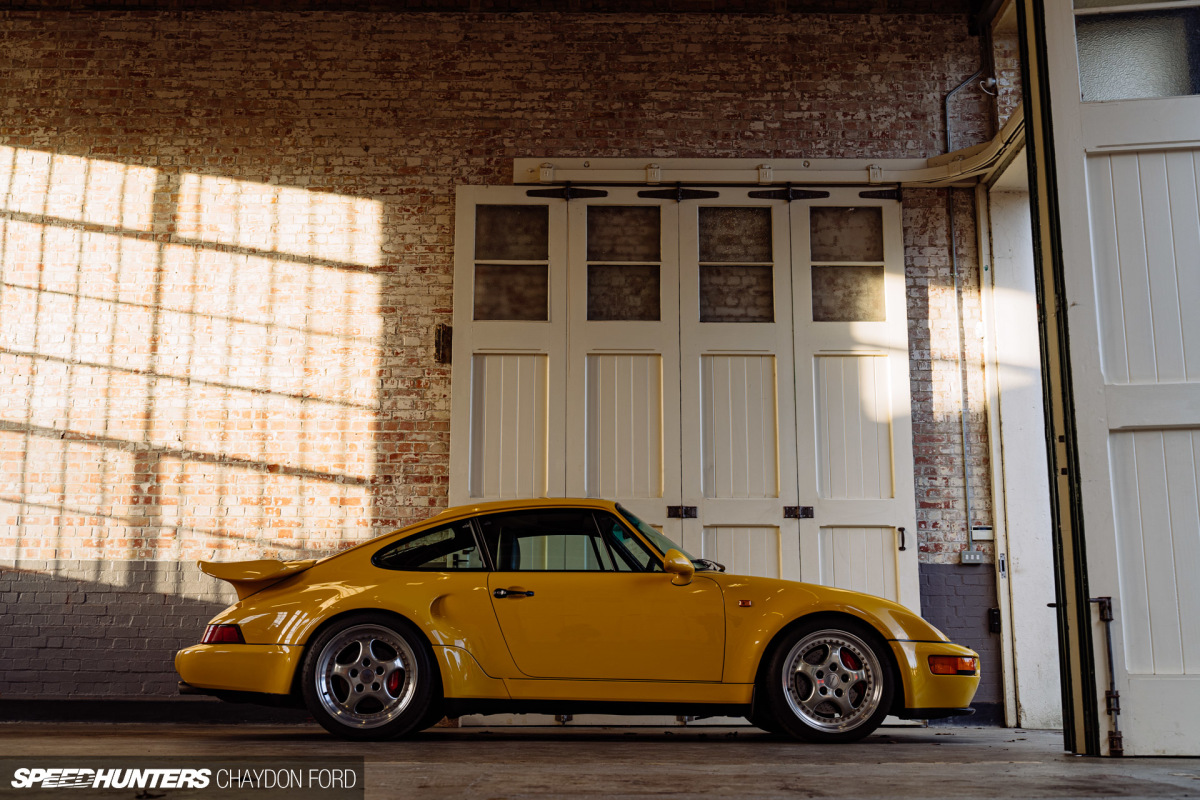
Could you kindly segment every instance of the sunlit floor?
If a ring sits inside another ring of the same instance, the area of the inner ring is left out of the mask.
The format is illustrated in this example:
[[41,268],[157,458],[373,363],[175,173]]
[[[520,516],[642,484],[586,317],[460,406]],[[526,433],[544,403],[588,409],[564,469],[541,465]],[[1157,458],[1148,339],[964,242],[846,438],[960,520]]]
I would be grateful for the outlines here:
[[[284,761],[366,757],[366,797],[390,798],[665,797],[769,798],[773,797],[1004,798],[1139,797],[1200,797],[1200,759],[1090,759],[1063,754],[1061,736],[1054,732],[991,728],[886,728],[856,745],[818,746],[787,742],[751,728],[496,728],[436,729],[405,741],[365,744],[338,741],[313,725],[277,725],[0,723],[0,752],[5,756],[116,756],[267,757]],[[166,798],[222,796],[212,792],[168,792]],[[261,798],[262,792],[243,792],[228,796]]]

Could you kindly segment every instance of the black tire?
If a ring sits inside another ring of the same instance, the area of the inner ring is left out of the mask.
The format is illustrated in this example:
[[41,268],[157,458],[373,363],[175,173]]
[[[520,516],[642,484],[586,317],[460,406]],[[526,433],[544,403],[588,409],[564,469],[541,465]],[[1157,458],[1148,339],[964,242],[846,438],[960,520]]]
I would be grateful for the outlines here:
[[412,732],[417,732],[426,730],[435,726],[445,718],[444,710],[441,703],[433,703],[423,719],[414,727]]
[[364,612],[342,618],[316,636],[308,645],[302,667],[302,694],[308,710],[327,731],[341,738],[360,741],[392,739],[418,730],[440,698],[439,683],[434,661],[424,640],[410,624],[398,618],[378,612]]
[[778,724],[773,715],[769,712],[756,710],[746,717],[751,724],[768,733],[779,736],[788,736],[787,731]]
[[895,689],[890,657],[885,643],[872,628],[847,618],[813,620],[799,625],[786,633],[773,648],[759,687],[766,701],[761,712],[764,722],[768,716],[781,732],[800,740],[817,743],[844,743],[858,741],[878,728],[890,710]]

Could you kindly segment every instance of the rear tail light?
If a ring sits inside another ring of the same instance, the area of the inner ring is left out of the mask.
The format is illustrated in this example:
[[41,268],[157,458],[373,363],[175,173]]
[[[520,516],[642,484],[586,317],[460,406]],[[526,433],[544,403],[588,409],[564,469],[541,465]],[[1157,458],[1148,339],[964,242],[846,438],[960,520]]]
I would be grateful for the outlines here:
[[948,656],[936,656],[929,656],[929,665],[931,673],[939,675],[969,675],[974,676],[977,672],[978,663],[976,658],[972,657]]
[[230,624],[217,624],[215,625],[208,625],[202,639],[202,643],[207,644],[244,644],[245,640],[238,626]]

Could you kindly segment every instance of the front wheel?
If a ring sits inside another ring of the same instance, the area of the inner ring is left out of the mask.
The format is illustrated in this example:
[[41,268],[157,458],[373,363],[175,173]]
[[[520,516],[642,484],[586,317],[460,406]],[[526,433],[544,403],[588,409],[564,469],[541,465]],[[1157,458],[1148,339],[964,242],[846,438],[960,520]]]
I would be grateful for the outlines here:
[[793,737],[810,742],[837,743],[857,741],[877,729],[887,715],[892,703],[894,684],[885,644],[873,630],[848,620],[808,622],[790,631],[773,651],[763,678],[768,705],[764,710],[778,727]]
[[303,666],[303,695],[308,710],[326,730],[342,738],[357,740],[376,740],[394,738],[416,730],[432,711],[436,682],[433,661],[419,635],[409,624],[387,615],[368,613],[347,617],[318,635],[307,650]]

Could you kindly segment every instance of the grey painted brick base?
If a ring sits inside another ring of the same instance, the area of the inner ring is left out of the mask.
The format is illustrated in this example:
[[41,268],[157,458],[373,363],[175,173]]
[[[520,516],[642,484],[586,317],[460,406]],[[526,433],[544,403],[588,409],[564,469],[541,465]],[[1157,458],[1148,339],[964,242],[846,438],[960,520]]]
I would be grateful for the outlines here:
[[1003,705],[1003,684],[1001,672],[1001,635],[988,631],[988,609],[997,606],[997,588],[993,565],[920,564],[921,615],[957,643],[970,647],[980,654],[982,680],[973,704],[978,710],[974,717],[960,718],[967,724],[992,723]]
[[155,561],[40,562],[0,565],[0,697],[167,697],[176,695],[178,678],[173,669],[175,651],[200,640],[206,621],[237,598],[230,587],[199,572],[194,563]]

